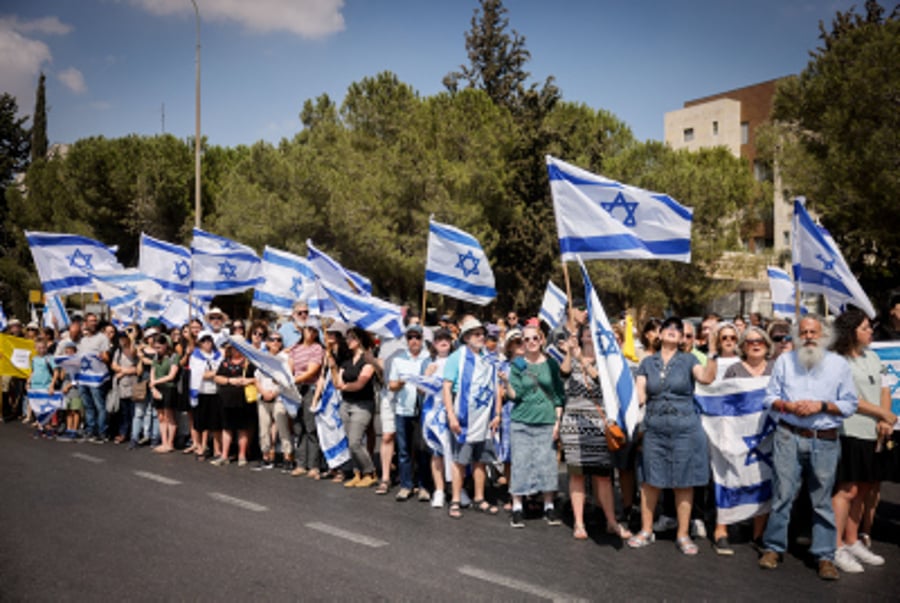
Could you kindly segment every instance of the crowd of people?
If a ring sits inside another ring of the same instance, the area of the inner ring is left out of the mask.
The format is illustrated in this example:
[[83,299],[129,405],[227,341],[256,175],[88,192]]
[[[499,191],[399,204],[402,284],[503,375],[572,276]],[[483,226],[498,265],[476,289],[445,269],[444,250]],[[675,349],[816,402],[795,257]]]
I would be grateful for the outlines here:
[[[515,311],[485,323],[473,315],[441,317],[438,325],[424,326],[417,315],[407,315],[403,338],[379,341],[361,328],[311,316],[306,302],[298,301],[284,322],[230,320],[218,307],[180,328],[168,329],[156,320],[117,328],[92,313],[74,317],[63,333],[10,319],[6,334],[35,340],[28,381],[4,378],[4,416],[20,413],[23,423],[34,422],[37,435],[62,441],[113,442],[129,449],[147,447],[158,455],[179,452],[218,467],[230,465],[337,483],[406,501],[414,498],[461,520],[466,509],[491,515],[506,511],[512,528],[525,528],[527,519],[540,516],[549,526],[562,524],[559,466],[565,464],[574,539],[587,540],[588,493],[607,533],[635,550],[653,544],[657,533],[674,530],[677,550],[689,556],[698,554],[698,541],[707,538],[716,554],[731,555],[743,532],[758,550],[760,568],[775,569],[788,546],[789,529],[812,538],[809,550],[823,579],[838,579],[838,570],[854,574],[885,561],[872,548],[872,531],[881,480],[900,480],[898,425],[881,361],[870,349],[874,328],[868,316],[852,308],[832,320],[808,315],[795,324],[754,314],[727,321],[712,313],[697,324],[677,317],[647,320],[638,333],[640,358],[632,367],[642,419],[638,430],[623,447],[608,444],[608,431],[617,427],[606,412],[597,356],[584,302],[575,299],[559,328],[551,331],[534,317],[522,322]],[[694,396],[696,384],[767,377],[764,405],[771,420],[772,508],[735,527],[720,520],[711,479],[708,444]],[[315,413],[328,386],[340,393],[340,413],[350,460],[331,467],[319,441]],[[279,358],[292,376],[303,403],[292,417],[283,397],[283,385],[257,369],[240,351],[237,340]],[[449,434],[449,450],[429,446],[423,427],[424,408],[437,404]],[[38,423],[26,401],[29,392],[62,393],[65,405],[47,421]],[[882,339],[896,339],[900,328],[899,298],[880,327]],[[417,377],[439,379],[438,393],[424,394]],[[624,321],[613,328],[621,346],[626,337]],[[77,372],[66,368],[67,358],[79,357]]]

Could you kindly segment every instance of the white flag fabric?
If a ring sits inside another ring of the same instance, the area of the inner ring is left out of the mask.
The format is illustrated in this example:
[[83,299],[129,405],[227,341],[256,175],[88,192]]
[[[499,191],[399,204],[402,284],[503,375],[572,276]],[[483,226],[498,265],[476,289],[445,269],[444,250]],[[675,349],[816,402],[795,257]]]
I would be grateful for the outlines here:
[[265,280],[254,289],[253,305],[259,308],[270,310],[282,315],[290,315],[295,301],[304,300],[309,304],[310,314],[318,314],[318,305],[317,288],[315,284],[316,275],[312,267],[306,259],[291,253],[266,246],[262,256],[262,274]]
[[65,405],[62,392],[56,392],[50,395],[49,390],[42,390],[32,389],[27,392],[28,402],[37,420],[41,425],[45,425],[50,419],[55,411],[62,409]]
[[608,419],[614,421],[625,431],[629,438],[633,436],[639,420],[639,406],[634,378],[615,337],[610,323],[596,291],[593,286],[583,261],[579,256],[578,261],[581,268],[585,287],[585,297],[587,305],[588,317],[603,397],[602,403]]
[[290,417],[295,417],[302,403],[302,398],[296,388],[288,367],[280,360],[266,351],[256,349],[252,344],[242,338],[239,339],[228,337],[230,344],[240,351],[258,370],[273,380],[279,386],[281,399]]
[[[772,299],[773,315],[782,318],[793,318],[795,315],[795,289],[793,281],[788,273],[780,268],[772,266],[768,266],[767,271],[769,282],[769,286]],[[808,314],[806,308],[801,307],[801,314]]]
[[876,315],[875,309],[853,274],[828,231],[815,223],[804,208],[802,198],[794,200],[794,210],[792,252],[793,267],[795,280],[801,292],[807,293],[822,294],[831,306],[843,312],[849,303],[859,308],[873,320]]
[[71,323],[71,320],[60,297],[57,295],[45,295],[44,322],[45,326],[61,330],[68,328]]
[[539,315],[539,318],[549,326],[551,331],[557,329],[562,322],[566,314],[567,304],[567,298],[565,293],[551,281],[548,281]]
[[364,295],[319,281],[320,288],[324,290],[331,302],[335,305],[343,320],[368,331],[384,337],[395,338],[403,336],[404,331],[401,311],[400,307],[370,295]]
[[44,293],[61,295],[96,291],[93,287],[92,275],[96,272],[122,270],[122,265],[117,261],[115,251],[109,247],[95,240],[79,235],[25,231],[26,236],[41,282]]
[[140,242],[140,252],[138,270],[156,282],[165,290],[174,294],[185,296],[189,296],[192,274],[191,266],[192,260],[190,251],[185,247],[158,240],[142,232]]
[[479,242],[469,234],[457,228],[430,220],[429,225],[429,233],[425,280],[426,290],[482,305],[490,303],[496,296],[495,279],[487,258]]
[[325,376],[325,384],[319,401],[314,410],[319,444],[329,469],[336,469],[350,460],[349,441],[345,432],[339,410],[341,399],[340,394],[334,386],[329,371]]
[[370,280],[358,273],[345,268],[339,263],[329,256],[315,247],[311,240],[307,239],[307,259],[318,278],[333,287],[355,290],[356,292],[368,295],[372,293],[372,284]]
[[763,404],[769,377],[721,380],[707,386],[697,385],[695,391],[695,401],[701,410],[703,427],[708,437],[717,511],[717,523],[729,525],[769,511],[772,495],[772,459],[775,424]]
[[194,228],[191,248],[192,258],[192,294],[203,299],[210,299],[218,295],[239,293],[256,286],[263,282],[261,261],[252,248],[229,239]]
[[[900,341],[887,341],[885,342],[875,342],[871,344],[870,349],[876,353],[882,363],[883,367],[882,387],[886,387],[889,389],[891,398],[891,410],[896,416],[900,417]],[[895,431],[900,430],[900,418],[894,427]]]
[[412,383],[424,394],[421,411],[421,420],[423,433],[426,443],[431,450],[447,459],[444,464],[445,478],[449,482],[452,477],[452,465],[449,461],[452,457],[452,450],[451,433],[447,421],[447,415],[442,399],[442,376],[437,374],[432,376],[416,375],[400,375],[403,380]]
[[180,296],[170,298],[165,308],[159,316],[159,318],[168,328],[179,328],[188,323],[194,318],[199,318],[204,324],[204,328],[210,328],[203,319],[209,310],[209,302],[196,298],[192,298],[190,305],[188,299]]
[[587,259],[657,259],[690,262],[691,227],[693,210],[680,204],[667,195],[653,192],[620,183],[592,173],[548,155],[546,158],[562,256],[563,260],[575,260],[577,256]]

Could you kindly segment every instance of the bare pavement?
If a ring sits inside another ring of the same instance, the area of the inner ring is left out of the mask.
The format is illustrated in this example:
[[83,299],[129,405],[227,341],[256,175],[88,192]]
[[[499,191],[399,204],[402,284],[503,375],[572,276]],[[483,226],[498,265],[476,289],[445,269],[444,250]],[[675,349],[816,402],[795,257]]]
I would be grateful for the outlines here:
[[820,580],[799,548],[775,572],[757,569],[755,551],[747,544],[737,544],[734,558],[718,557],[705,541],[696,559],[679,554],[669,533],[648,548],[632,551],[603,533],[602,524],[588,524],[591,539],[582,543],[571,538],[571,516],[562,527],[549,527],[539,519],[527,521],[525,530],[511,530],[505,513],[495,517],[468,510],[459,522],[423,503],[376,496],[369,490],[348,490],[335,484],[285,476],[276,471],[254,472],[233,465],[219,469],[180,454],[156,455],[145,449],[127,451],[124,446],[69,443],[33,438],[33,431],[18,423],[0,425],[0,601],[126,601],[439,600],[765,600],[770,601],[897,600],[900,592],[900,485],[885,484],[874,536],[874,549],[888,560],[885,566],[827,583]]

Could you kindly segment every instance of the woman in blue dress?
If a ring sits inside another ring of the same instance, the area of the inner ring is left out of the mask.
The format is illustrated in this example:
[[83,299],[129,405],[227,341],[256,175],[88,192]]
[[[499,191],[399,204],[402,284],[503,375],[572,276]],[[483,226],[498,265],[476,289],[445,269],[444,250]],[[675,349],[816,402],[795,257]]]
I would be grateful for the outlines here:
[[695,381],[706,385],[716,378],[717,366],[715,349],[711,349],[706,365],[702,366],[693,354],[679,351],[679,347],[683,334],[683,321],[677,317],[670,317],[662,323],[660,333],[660,346],[657,352],[643,359],[637,371],[636,385],[640,404],[646,408],[643,443],[641,501],[642,530],[628,541],[629,547],[638,548],[651,544],[654,540],[652,529],[654,512],[661,490],[671,487],[674,491],[678,522],[676,543],[680,551],[687,555],[694,555],[699,551],[688,535],[694,486],[705,486],[710,478],[707,440],[693,398]]

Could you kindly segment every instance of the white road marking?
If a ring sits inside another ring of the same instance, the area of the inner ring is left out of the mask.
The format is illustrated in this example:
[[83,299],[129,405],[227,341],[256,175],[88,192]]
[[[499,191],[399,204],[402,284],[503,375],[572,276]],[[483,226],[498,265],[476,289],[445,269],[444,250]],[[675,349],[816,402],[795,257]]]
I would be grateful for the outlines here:
[[157,474],[149,472],[141,471],[133,471],[134,475],[157,482],[163,484],[172,486],[181,484],[181,482],[177,480],[173,479]]
[[466,565],[458,568],[459,573],[501,586],[546,599],[554,601],[585,601],[585,599],[581,599],[562,593],[551,591],[540,586],[470,566]]
[[214,499],[237,507],[256,512],[263,512],[268,510],[268,508],[262,505],[217,492],[209,492],[209,496]]
[[374,548],[386,546],[389,544],[388,542],[353,532],[347,531],[331,525],[319,522],[311,522],[304,525],[308,528],[316,530],[336,537],[345,539],[355,543]]
[[77,453],[72,453],[72,457],[76,458],[93,463],[100,463],[104,462],[104,459],[98,457],[83,453],[75,452]]

